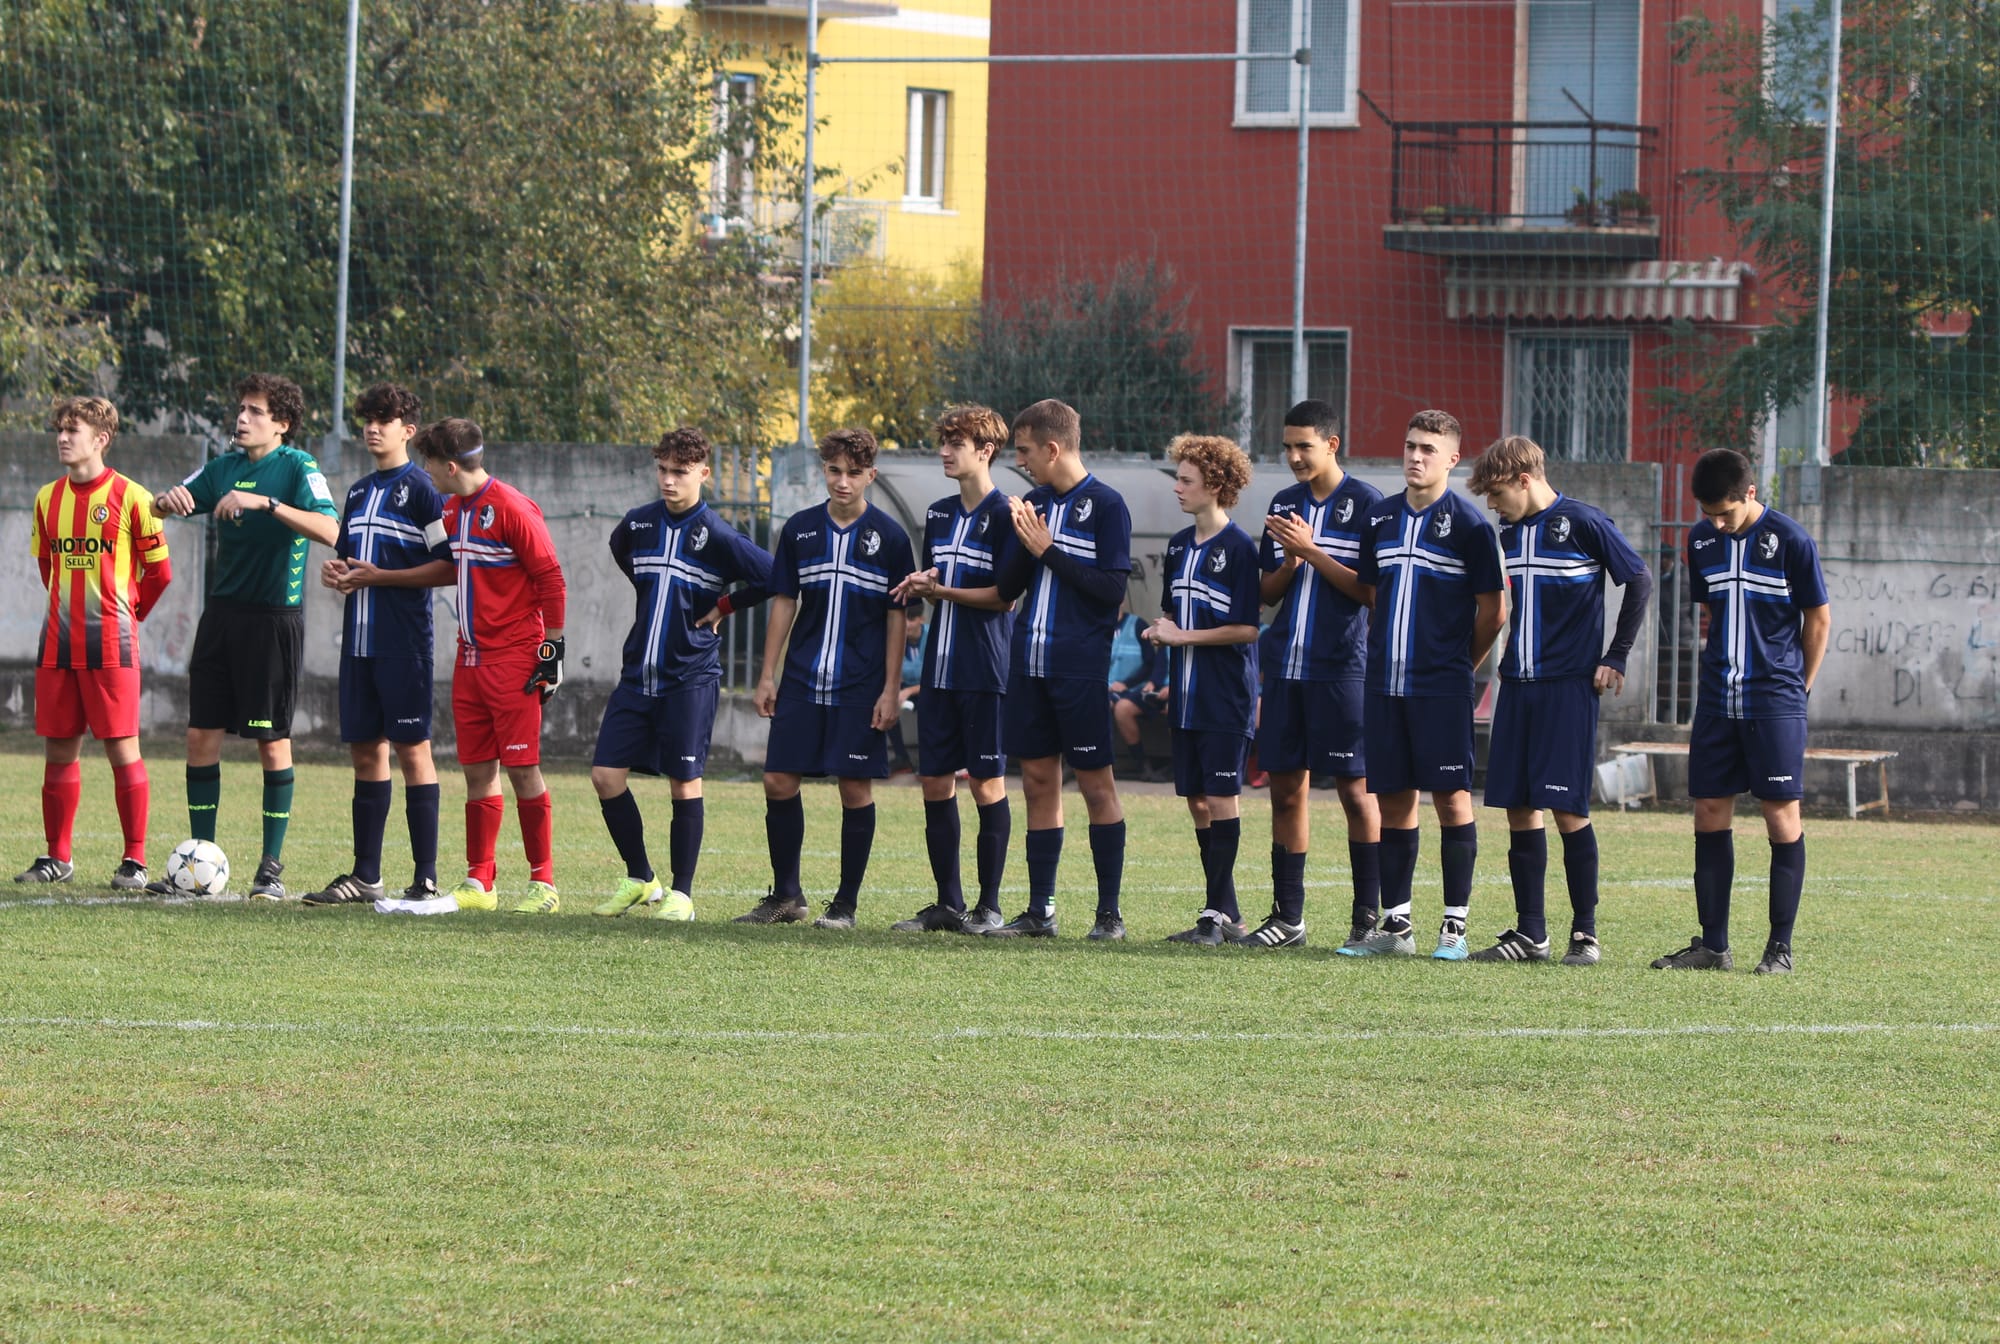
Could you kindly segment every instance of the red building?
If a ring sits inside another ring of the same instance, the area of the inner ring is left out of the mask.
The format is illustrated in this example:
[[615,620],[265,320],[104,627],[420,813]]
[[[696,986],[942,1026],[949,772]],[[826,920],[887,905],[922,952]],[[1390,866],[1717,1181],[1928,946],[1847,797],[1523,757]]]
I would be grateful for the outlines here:
[[[1395,455],[1410,412],[1438,405],[1461,417],[1474,450],[1502,432],[1530,433],[1557,458],[1666,460],[1688,451],[1650,394],[1674,377],[1661,357],[1673,318],[1740,340],[1761,320],[1751,268],[1714,209],[1693,201],[1689,171],[1722,166],[1712,81],[1672,59],[1671,28],[1693,0],[1399,0],[1312,0],[1308,247],[1305,292],[1312,392],[1346,407],[1349,448],[1364,456]],[[1295,62],[996,65],[991,80],[985,261],[988,294],[1001,298],[1137,256],[1169,263],[1184,286],[1203,364],[1248,405],[1248,438],[1269,456],[1289,393],[1299,72]],[[1304,0],[1009,0],[992,8],[994,54],[1291,51],[1302,45]],[[1720,0],[1750,23],[1794,0]]]

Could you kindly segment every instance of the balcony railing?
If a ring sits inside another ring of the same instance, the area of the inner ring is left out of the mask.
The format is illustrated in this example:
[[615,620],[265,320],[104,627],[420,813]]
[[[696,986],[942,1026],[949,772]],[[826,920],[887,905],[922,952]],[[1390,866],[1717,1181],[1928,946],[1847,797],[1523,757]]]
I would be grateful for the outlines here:
[[1394,121],[1383,115],[1392,132],[1391,202],[1385,245],[1393,249],[1452,255],[1565,255],[1652,259],[1658,255],[1659,223],[1656,204],[1662,185],[1656,127],[1585,119],[1566,121]]

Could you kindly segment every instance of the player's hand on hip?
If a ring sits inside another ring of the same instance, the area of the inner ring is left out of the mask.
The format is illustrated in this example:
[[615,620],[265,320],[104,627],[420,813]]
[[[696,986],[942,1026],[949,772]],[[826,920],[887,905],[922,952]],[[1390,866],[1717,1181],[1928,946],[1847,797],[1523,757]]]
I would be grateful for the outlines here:
[[1625,680],[1624,674],[1616,669],[1607,665],[1600,664],[1595,670],[1593,678],[1594,688],[1599,692],[1610,691],[1616,696],[1621,696]]
[[537,664],[524,689],[524,693],[539,693],[542,703],[548,703],[562,682],[565,641],[561,636],[543,639],[537,650]]
[[185,485],[176,485],[154,496],[157,511],[181,517],[189,516],[195,512],[195,502],[191,492]]
[[701,630],[717,630],[725,617],[720,606],[714,606],[694,621],[694,628]]
[[754,692],[752,700],[753,706],[761,717],[770,718],[774,716],[777,688],[774,680],[767,677],[759,680]]

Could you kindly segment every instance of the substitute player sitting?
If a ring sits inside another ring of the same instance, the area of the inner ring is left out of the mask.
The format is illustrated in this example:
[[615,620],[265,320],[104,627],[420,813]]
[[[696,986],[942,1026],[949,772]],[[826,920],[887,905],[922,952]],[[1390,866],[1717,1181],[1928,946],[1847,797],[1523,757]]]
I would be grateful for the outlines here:
[[1181,510],[1195,520],[1169,540],[1165,555],[1165,613],[1146,630],[1147,639],[1170,650],[1172,740],[1175,792],[1185,799],[1192,819],[1205,883],[1205,904],[1192,928],[1169,936],[1167,941],[1214,946],[1246,937],[1233,880],[1241,833],[1240,804],[1245,760],[1255,725],[1260,598],[1258,545],[1226,515],[1252,476],[1248,458],[1231,439],[1182,434],[1169,445],[1168,458],[1178,464],[1173,489]]
[[[1510,626],[1501,664],[1484,796],[1485,805],[1506,808],[1510,832],[1508,863],[1515,898],[1516,924],[1470,960],[1482,962],[1548,961],[1550,954],[1544,906],[1548,849],[1542,812],[1552,813],[1562,840],[1573,923],[1563,965],[1597,964],[1598,844],[1588,815],[1600,694],[1622,694],[1627,661],[1652,592],[1651,574],[1613,521],[1600,510],[1556,492],[1545,478],[1544,451],[1529,438],[1509,435],[1491,446],[1475,464],[1467,489],[1484,497],[1503,523],[1500,537],[1510,594]],[[1606,577],[1624,588],[1620,614],[1608,649],[1603,641]]]
[[448,894],[458,909],[497,910],[497,841],[504,813],[499,775],[503,766],[514,794],[530,880],[525,893],[510,909],[517,914],[555,914],[561,901],[553,879],[553,802],[539,766],[543,706],[562,682],[566,586],[552,540],[538,506],[528,496],[488,473],[482,429],[470,420],[454,418],[435,423],[419,433],[412,446],[445,501],[442,518],[454,560],[459,628],[452,703],[458,753],[466,781],[466,877]]
[[[702,489],[711,476],[711,446],[701,430],[682,426],[664,435],[652,452],[660,498],[627,513],[610,535],[611,557],[635,588],[636,615],[623,647],[621,677],[604,710],[590,773],[606,825],[627,872],[614,894],[592,911],[599,916],[618,916],[636,907],[668,921],[693,919],[692,891],[705,825],[703,782],[722,677],[716,621],[763,598],[771,558],[702,501]],[[670,780],[669,885],[664,893],[648,857],[643,818],[627,781],[632,770]]]
[[35,686],[35,731],[44,741],[45,760],[42,802],[46,851],[14,879],[23,883],[65,883],[74,875],[72,837],[81,794],[80,753],[86,729],[102,743],[113,773],[115,801],[124,843],[123,856],[109,882],[115,889],[140,890],[147,886],[146,840],[151,789],[138,738],[141,682],[138,629],[171,581],[171,569],[162,525],[147,489],[107,466],[104,457],[119,428],[119,415],[110,401],[95,396],[66,398],[53,408],[49,422],[64,475],[40,490],[34,502],[29,542],[49,598],[38,644]]
[[[1009,500],[992,483],[991,462],[1007,438],[1006,422],[984,405],[949,409],[934,425],[943,473],[959,485],[957,494],[934,501],[927,510],[921,569],[897,588],[905,599],[933,601],[936,609],[925,650],[918,700],[919,774],[925,799],[925,839],[936,890],[935,903],[891,927],[898,931],[987,932],[1003,924],[999,893],[1011,831],[1002,736],[1002,700],[1008,676],[1013,604],[1001,600],[994,582],[998,558],[1012,532]],[[955,778],[960,770],[967,774],[980,825],[975,845],[978,894],[974,910],[967,912],[961,883],[961,825]]]
[[1736,797],[1747,791],[1758,799],[1770,847],[1769,936],[1755,972],[1763,975],[1793,970],[1791,943],[1806,871],[1801,809],[1808,698],[1826,651],[1832,617],[1816,545],[1800,524],[1758,500],[1753,465],[1740,453],[1718,448],[1697,459],[1690,485],[1704,519],[1689,530],[1686,553],[1695,602],[1707,604],[1709,614],[1689,756],[1689,794],[1694,799],[1695,897],[1701,932],[1687,947],[1652,961],[1654,969],[1732,969],[1728,927],[1734,874],[1733,819]]
[[800,791],[805,776],[836,777],[842,809],[839,886],[815,927],[851,931],[872,848],[876,817],[871,782],[888,774],[886,731],[899,721],[904,602],[891,591],[915,569],[908,535],[889,515],[868,502],[866,491],[876,477],[877,441],[866,429],[850,428],[831,432],[818,443],[828,499],[787,519],[775,550],[769,583],[772,597],[761,676],[753,698],[758,712],[772,720],[764,775],[767,839],[773,874],[771,893],[735,922],[764,924],[797,922],[809,913],[799,877],[805,818]]
[[311,906],[383,900],[382,847],[392,801],[391,752],[405,781],[407,825],[414,869],[412,882],[388,909],[422,912],[439,899],[436,881],[440,792],[431,746],[433,679],[433,588],[450,582],[454,573],[442,518],[443,501],[423,468],[410,461],[409,444],[419,430],[421,403],[413,393],[390,383],[367,388],[354,405],[374,470],[348,488],[335,557],[322,565],[321,584],[346,594],[339,677],[341,737],[349,746],[355,777],[352,806],[354,869],[302,899]]

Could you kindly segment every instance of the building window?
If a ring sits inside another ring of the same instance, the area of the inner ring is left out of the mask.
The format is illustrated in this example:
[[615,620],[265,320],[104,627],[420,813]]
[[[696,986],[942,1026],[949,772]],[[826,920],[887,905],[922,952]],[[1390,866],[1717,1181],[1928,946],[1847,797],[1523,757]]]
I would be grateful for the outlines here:
[[1830,14],[1823,0],[1762,0],[1765,25],[1766,95],[1780,115],[1796,122],[1824,124],[1831,34]]
[[[1292,52],[1309,45],[1313,51],[1309,119],[1313,125],[1356,126],[1355,91],[1357,81],[1359,0],[1238,0],[1238,51],[1249,53]],[[1235,123],[1240,126],[1296,126],[1301,68],[1295,61],[1238,62],[1237,69]],[[1310,5],[1310,36],[1308,41],[1305,14]]]
[[1629,335],[1566,335],[1516,334],[1510,343],[1513,371],[1510,416],[1512,432],[1534,439],[1552,461],[1622,462],[1629,458],[1631,367],[1631,345]]
[[721,147],[711,173],[710,233],[720,236],[745,225],[756,217],[755,141],[753,108],[757,94],[757,76],[745,73],[728,72],[715,83],[715,126]]
[[[1240,430],[1243,446],[1253,459],[1272,460],[1282,457],[1283,417],[1292,404],[1292,339],[1290,330],[1239,330],[1234,333],[1233,388],[1240,398],[1244,417]],[[1331,403],[1339,412],[1345,428],[1348,402],[1349,362],[1349,334],[1343,330],[1307,330],[1307,396]]]
[[949,94],[943,91],[910,88],[908,95],[908,124],[905,197],[908,201],[941,206],[944,200]]

